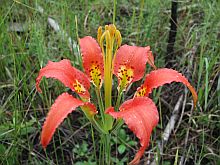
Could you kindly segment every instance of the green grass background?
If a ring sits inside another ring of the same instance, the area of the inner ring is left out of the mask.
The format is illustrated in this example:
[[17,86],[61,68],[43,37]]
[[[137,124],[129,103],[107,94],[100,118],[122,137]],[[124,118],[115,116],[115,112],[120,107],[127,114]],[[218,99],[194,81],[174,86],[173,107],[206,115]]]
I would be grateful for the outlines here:
[[[49,16],[58,22],[62,31],[68,34],[73,40],[77,41],[77,36],[82,37],[88,35],[96,37],[97,28],[101,25],[112,23],[113,11],[113,1],[109,0],[68,0],[64,1],[46,0],[0,0],[0,7],[0,164],[78,164],[91,164],[95,161],[92,141],[90,124],[83,117],[82,113],[78,111],[68,117],[56,133],[46,152],[42,148],[39,142],[41,128],[48,110],[58,95],[67,90],[58,82],[51,80],[45,80],[40,84],[44,93],[40,94],[35,89],[35,79],[41,67],[45,66],[48,60],[58,61],[64,58],[70,59],[75,67],[80,68],[80,53],[77,47],[71,51],[68,45],[68,38],[60,32],[55,32],[48,23]],[[220,164],[220,64],[220,1],[213,0],[178,1],[178,28],[175,46],[175,55],[172,67],[187,76],[198,92],[199,100],[197,108],[190,118],[191,97],[189,91],[183,119],[178,129],[172,133],[168,143],[165,147],[163,155],[160,156],[162,164],[173,164],[175,159],[179,162],[180,158],[184,155],[188,164]],[[124,44],[143,46],[150,45],[155,57],[155,62],[158,67],[164,67],[166,63],[165,59],[167,55],[166,50],[169,27],[171,0],[152,0],[133,0],[129,1],[119,0],[116,7],[116,26],[121,32]],[[169,119],[178,96],[185,91],[175,83],[160,90],[155,91],[153,95],[162,116],[160,123],[152,136],[154,146],[158,145],[155,140],[160,140],[164,129]],[[139,141],[124,127],[120,132],[121,140],[113,139],[113,143],[126,144],[124,149],[122,144],[120,149],[113,149],[112,154],[115,164],[123,164],[129,161],[139,147],[135,141]],[[10,28],[17,23],[25,30],[19,33]],[[186,149],[184,149],[184,139],[189,129],[189,136]],[[154,150],[146,153],[142,160],[146,160],[149,152],[152,156],[158,151]],[[42,14],[39,9],[39,5],[43,10]],[[196,48],[193,54],[188,53]]]

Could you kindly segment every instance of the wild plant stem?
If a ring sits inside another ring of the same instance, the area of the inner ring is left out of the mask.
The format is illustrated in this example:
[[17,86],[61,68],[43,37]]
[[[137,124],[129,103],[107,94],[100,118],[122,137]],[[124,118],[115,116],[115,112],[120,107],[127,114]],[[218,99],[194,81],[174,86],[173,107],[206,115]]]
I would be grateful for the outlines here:
[[117,99],[115,106],[116,111],[118,111],[118,107],[119,108],[122,96],[123,93],[121,89],[119,89]]
[[137,30],[137,34],[138,34],[136,38],[136,42],[138,43],[139,42],[140,34],[140,29],[143,17],[144,2],[144,0],[141,0],[140,8],[140,12],[138,20]]
[[102,101],[101,93],[100,89],[96,88],[95,92],[96,90],[96,92],[98,103],[101,115],[103,125],[105,123],[104,110],[103,99]]
[[96,147],[96,145],[94,135],[93,125],[91,123],[91,128],[92,138],[93,146],[94,156],[97,163]]
[[110,141],[111,135],[109,134],[102,134],[101,136],[101,140],[102,144],[101,144],[103,148],[102,149],[101,154],[99,159],[100,159],[103,164],[107,165],[111,165],[111,145]]
[[[119,109],[120,104],[123,92],[121,88],[120,88],[118,92],[117,101],[116,100],[115,110],[118,111]],[[122,127],[123,121],[122,119],[118,119],[115,124],[112,130],[112,132],[114,132],[118,130],[119,127],[120,129],[121,125]]]
[[116,8],[117,0],[114,0],[114,4],[113,13],[113,24],[115,24],[116,12]]

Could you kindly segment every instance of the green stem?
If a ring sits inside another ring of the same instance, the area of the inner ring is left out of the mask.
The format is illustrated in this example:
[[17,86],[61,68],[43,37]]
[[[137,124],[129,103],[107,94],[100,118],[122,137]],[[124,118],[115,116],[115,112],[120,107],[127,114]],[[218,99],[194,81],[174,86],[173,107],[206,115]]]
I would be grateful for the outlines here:
[[88,120],[92,123],[94,127],[99,133],[104,134],[108,134],[108,131],[105,131],[103,128],[103,123],[97,118],[95,118],[95,116],[90,114],[90,112],[88,112],[88,109],[85,109],[87,108],[82,106],[81,108],[85,115]]
[[110,140],[111,138],[111,134],[107,134],[105,135],[106,137],[106,149],[107,161],[106,161],[108,165],[112,164],[111,163],[111,158],[110,160],[111,156],[111,144]]
[[115,105],[115,109],[117,112],[120,105],[121,100],[123,92],[121,89],[121,87],[118,92],[117,100]]
[[112,131],[110,132],[112,133],[116,133],[116,132],[124,123],[123,119],[118,119],[113,127]]
[[[123,93],[123,90],[120,88],[118,92],[117,101],[116,100],[115,110],[118,111],[119,109],[120,104]],[[123,124],[124,123],[122,119],[118,119],[114,125],[112,131],[113,132],[117,131]]]
[[140,8],[140,12],[138,20],[137,30],[137,34],[138,34],[136,38],[136,42],[138,43],[140,35],[140,28],[142,21],[143,15],[144,1],[145,0],[141,0]]
[[103,140],[102,135],[101,133],[100,140],[100,144],[101,142],[99,149],[99,164],[104,164],[103,155],[104,155],[103,150],[104,152],[103,147]]
[[102,151],[99,153],[102,153],[98,156],[100,156],[99,159],[100,161],[101,159],[102,164],[109,165],[111,165],[111,142],[110,144],[111,135],[109,134],[101,134],[101,145],[99,146],[102,146]]
[[96,145],[94,135],[93,125],[91,123],[91,128],[92,138],[93,146],[94,156],[97,163],[96,147]]
[[96,88],[95,92],[96,90],[96,92],[98,103],[101,115],[103,125],[105,123],[104,110],[103,100],[102,99],[100,90],[97,88]]
[[116,8],[117,0],[114,0],[114,4],[113,13],[113,24],[115,24],[116,12]]
[[108,132],[103,129],[100,125],[99,122],[98,123],[94,117],[89,121],[93,124],[94,127],[99,133],[104,134],[108,134]]

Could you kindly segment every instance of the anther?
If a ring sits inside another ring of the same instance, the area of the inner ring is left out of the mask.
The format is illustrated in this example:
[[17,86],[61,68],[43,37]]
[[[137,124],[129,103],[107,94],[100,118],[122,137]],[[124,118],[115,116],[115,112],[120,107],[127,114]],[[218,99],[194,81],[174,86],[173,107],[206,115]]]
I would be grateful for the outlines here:
[[112,38],[115,34],[116,30],[116,26],[114,24],[110,24],[108,27],[108,29],[110,33],[110,34]]
[[120,47],[122,42],[122,39],[121,34],[119,30],[116,30],[115,35],[115,36],[117,43],[118,47]]
[[107,25],[105,25],[105,31],[109,30],[109,26]]
[[103,42],[105,38],[106,34],[106,30],[101,36],[100,41],[99,43],[102,48],[103,46]]
[[102,34],[102,26],[99,26],[97,33],[97,40],[100,45],[100,41]]
[[108,31],[106,31],[106,46],[109,50],[111,47],[111,39],[110,32]]

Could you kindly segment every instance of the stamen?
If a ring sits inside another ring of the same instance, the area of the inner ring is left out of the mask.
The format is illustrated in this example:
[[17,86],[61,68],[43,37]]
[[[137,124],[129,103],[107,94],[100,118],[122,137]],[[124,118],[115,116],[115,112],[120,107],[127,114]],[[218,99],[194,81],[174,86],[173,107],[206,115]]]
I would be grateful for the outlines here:
[[108,25],[105,25],[105,31],[107,31],[109,27]]
[[112,24],[108,26],[108,29],[110,33],[112,39],[114,37],[116,30],[116,26],[113,24]]
[[[119,47],[120,47],[122,40],[120,32],[119,32],[114,24],[110,24],[112,25],[105,25],[104,29],[105,29],[104,33],[100,35],[100,31],[102,30],[98,29],[98,38],[101,49],[104,56],[104,80],[105,100],[105,106],[106,108],[111,106],[111,100],[112,82],[113,72],[112,72],[114,64],[113,66],[114,59],[118,48]],[[122,83],[125,89],[127,82],[130,82],[133,78],[133,69],[131,74],[130,71],[130,69],[126,74],[129,76],[125,77],[127,76],[121,76],[125,78],[123,78],[123,83]],[[97,85],[99,81],[99,79],[98,78],[97,81]],[[105,42],[105,48],[104,46],[104,41]]]
[[100,45],[100,41],[102,34],[102,26],[99,26],[97,33],[97,40]]
[[118,47],[120,47],[122,42],[122,39],[121,34],[119,30],[116,30],[115,35],[115,36],[117,43]]
[[103,42],[105,38],[106,34],[106,30],[102,35],[100,39],[100,43],[99,43],[102,48],[103,48]]
[[109,30],[107,30],[106,33],[106,47],[107,49],[111,49],[111,38]]

